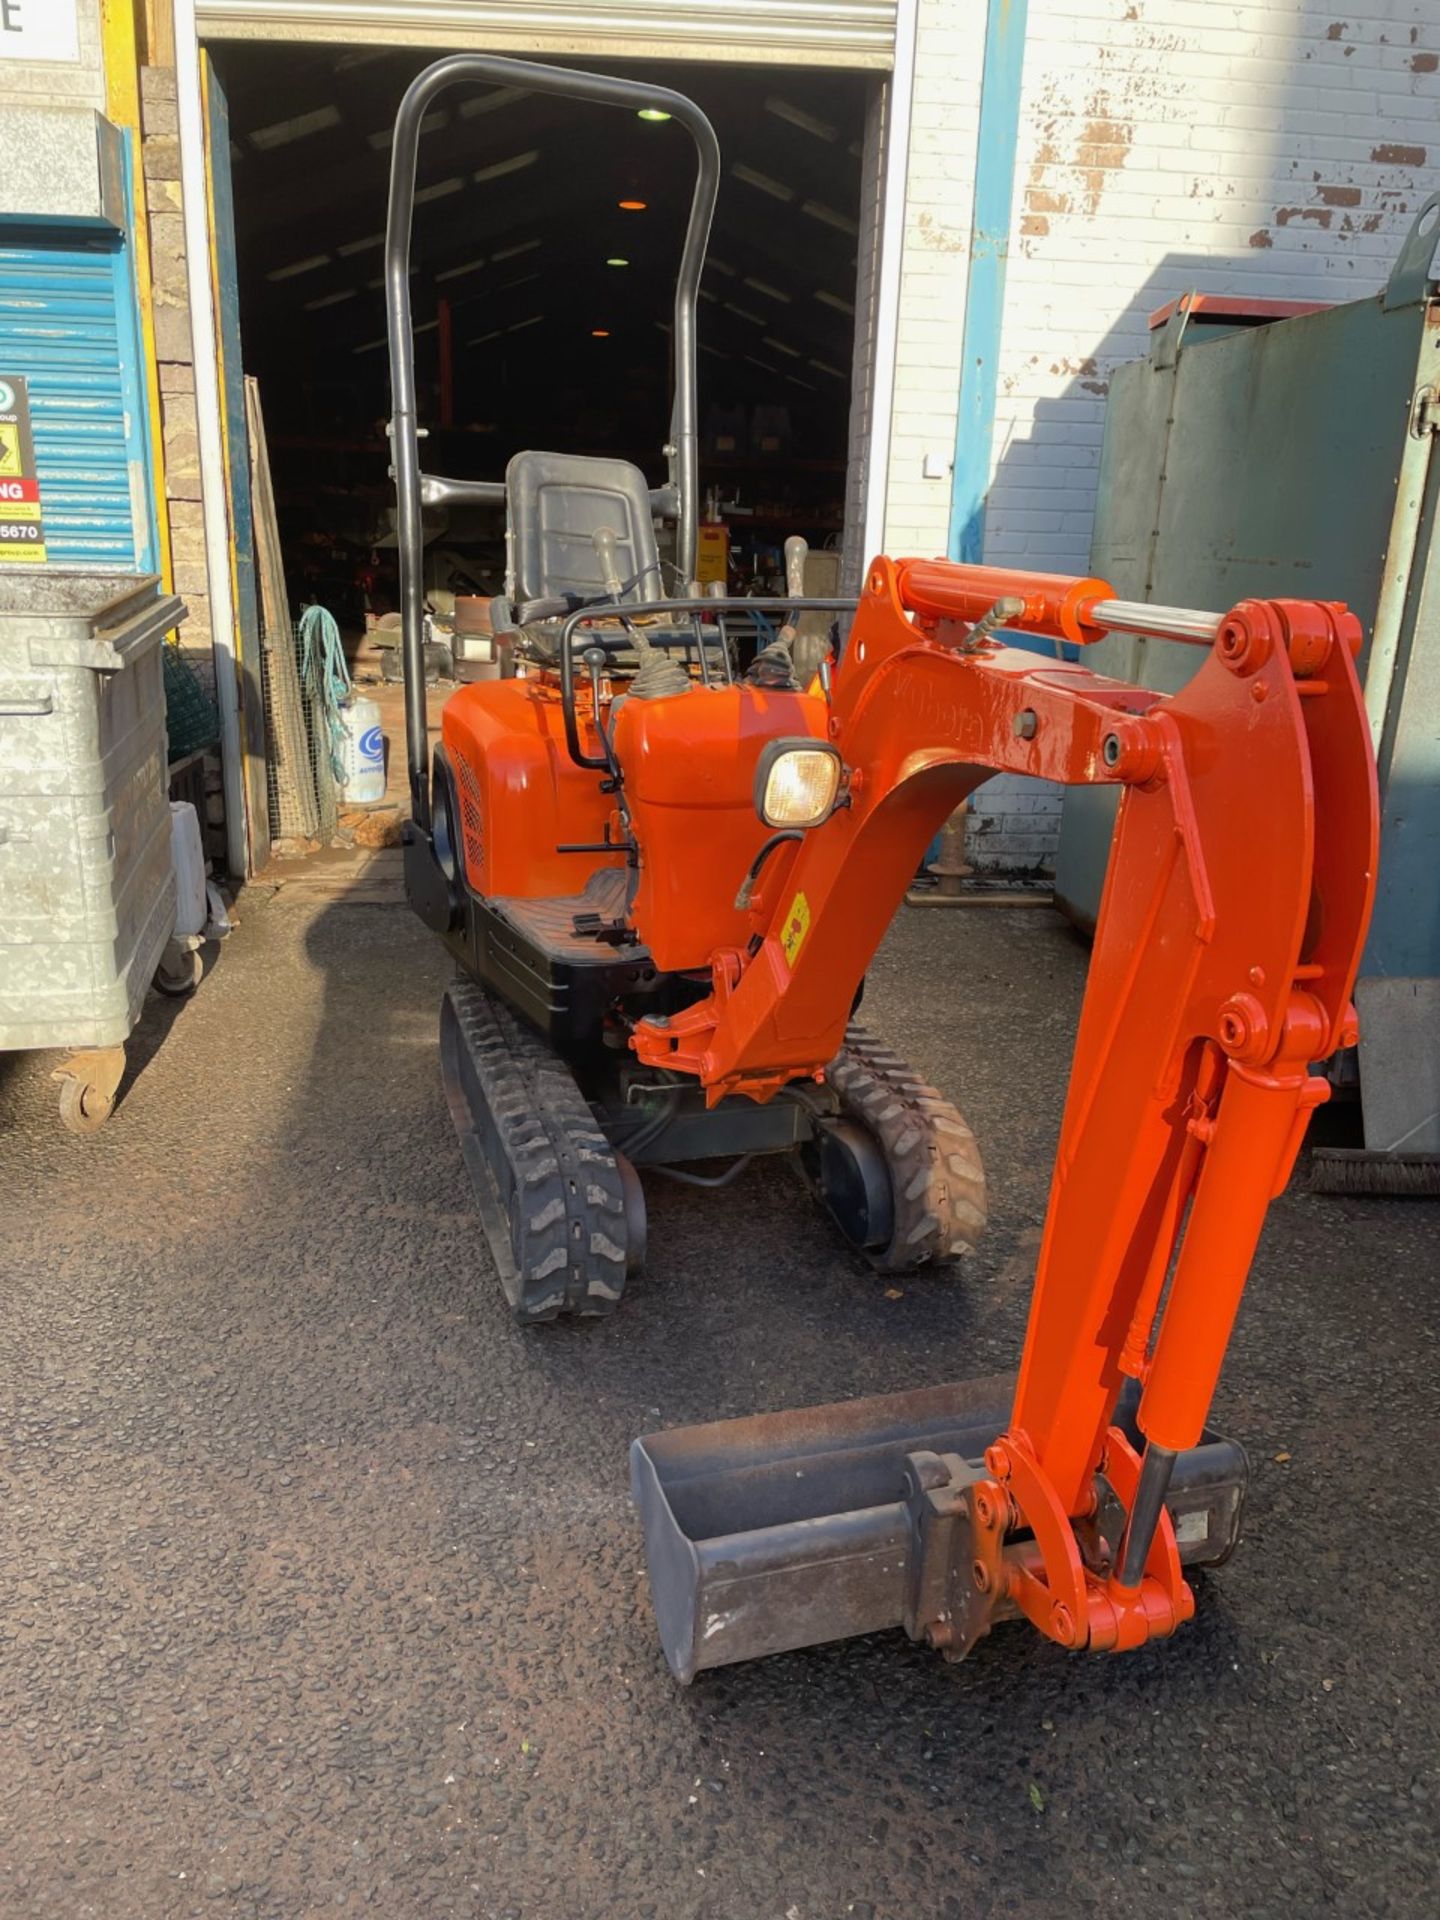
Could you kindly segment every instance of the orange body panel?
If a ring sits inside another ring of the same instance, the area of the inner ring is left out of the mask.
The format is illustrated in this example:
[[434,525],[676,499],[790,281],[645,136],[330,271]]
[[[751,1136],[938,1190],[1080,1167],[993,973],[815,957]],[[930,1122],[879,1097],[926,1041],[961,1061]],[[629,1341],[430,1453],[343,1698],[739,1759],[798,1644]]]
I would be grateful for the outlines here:
[[[741,687],[702,688],[659,700],[625,700],[615,718],[615,751],[625,776],[625,794],[640,852],[640,880],[630,919],[659,967],[666,971],[709,968],[715,951],[745,942],[750,929],[749,914],[734,907],[735,897],[754,858],[770,832],[755,812],[754,789],[759,753],[776,738],[826,737],[827,708],[815,695]],[[794,857],[788,845],[770,859],[778,874]]]
[[[489,897],[539,898],[578,893],[597,867],[623,864],[623,855],[557,853],[560,843],[600,843],[616,803],[601,791],[598,774],[576,767],[567,754],[558,690],[537,678],[480,682],[458,689],[442,711],[442,738],[455,778],[467,877],[472,890]],[[593,733],[588,728],[587,751],[599,751]]]

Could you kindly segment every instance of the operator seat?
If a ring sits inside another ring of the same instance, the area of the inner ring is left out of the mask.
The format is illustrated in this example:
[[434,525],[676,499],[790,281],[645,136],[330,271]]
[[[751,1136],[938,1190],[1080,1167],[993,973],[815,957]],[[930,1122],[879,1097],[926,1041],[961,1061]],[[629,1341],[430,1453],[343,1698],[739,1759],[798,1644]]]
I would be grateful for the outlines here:
[[506,469],[508,570],[513,584],[510,597],[516,604],[574,594],[589,598],[605,595],[606,583],[592,535],[603,526],[614,531],[616,566],[626,589],[621,598],[632,604],[657,600],[663,593],[648,483],[639,468],[619,459],[524,451],[512,457]]

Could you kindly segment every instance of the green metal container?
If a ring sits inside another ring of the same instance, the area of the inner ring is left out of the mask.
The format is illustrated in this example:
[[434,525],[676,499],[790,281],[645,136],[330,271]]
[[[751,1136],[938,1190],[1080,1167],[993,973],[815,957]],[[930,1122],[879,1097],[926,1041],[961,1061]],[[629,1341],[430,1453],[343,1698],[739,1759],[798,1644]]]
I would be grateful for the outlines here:
[[[1440,299],[1433,265],[1440,236],[1440,194],[1422,206],[1382,294],[1265,325],[1209,329],[1181,302],[1155,335],[1151,356],[1116,373],[1108,404],[1090,568],[1125,598],[1224,611],[1244,597],[1309,597],[1345,601],[1359,614],[1367,636],[1362,671],[1382,787],[1381,863],[1375,915],[1358,991],[1367,1147],[1440,1152],[1440,541],[1435,524],[1440,493]],[[1057,864],[1056,898],[1077,924],[1094,926],[1114,822],[1114,792],[1071,788],[1066,798]],[[1094,668],[1168,693],[1182,686],[1199,665],[1196,649],[1165,641],[1114,634],[1085,653]]]

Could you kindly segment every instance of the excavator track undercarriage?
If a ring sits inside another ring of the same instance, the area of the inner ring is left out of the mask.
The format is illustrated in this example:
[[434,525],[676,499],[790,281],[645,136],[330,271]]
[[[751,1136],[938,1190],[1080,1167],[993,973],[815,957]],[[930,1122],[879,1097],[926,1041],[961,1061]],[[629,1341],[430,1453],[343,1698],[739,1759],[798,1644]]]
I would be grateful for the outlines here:
[[611,1312],[623,1293],[626,1275],[644,1260],[644,1212],[634,1206],[635,1175],[610,1148],[569,1069],[542,1037],[470,981],[459,976],[445,992],[441,1016],[441,1065],[447,1099],[471,1178],[490,1250],[513,1314],[521,1322],[541,1322],[565,1315],[597,1316]]
[[[463,973],[451,983],[442,1002],[440,1047],[443,1082],[489,1248],[513,1315],[523,1324],[608,1314],[645,1260],[646,1204],[634,1163],[604,1130],[617,1113],[617,1101],[588,1097],[569,1064],[541,1034]],[[812,1195],[877,1272],[902,1272],[969,1252],[984,1225],[985,1185],[978,1147],[961,1114],[898,1056],[853,1022],[822,1086],[804,1082],[795,1105],[764,1109],[738,1098],[719,1119],[732,1127],[738,1155],[797,1150]],[[716,1128],[715,1114],[690,1115],[678,1102],[672,1113],[619,1138],[640,1141],[635,1158],[651,1168],[688,1159],[690,1143]],[[767,1141],[766,1125],[785,1116],[785,1124]]]
[[[826,1083],[839,1099],[840,1120],[822,1128],[801,1155],[812,1189],[878,1272],[899,1272],[972,1252],[986,1222],[985,1176],[975,1136],[959,1111],[896,1053],[852,1021],[843,1046],[826,1071]],[[884,1181],[865,1182],[865,1143],[854,1142],[850,1129],[858,1128],[879,1149]]]

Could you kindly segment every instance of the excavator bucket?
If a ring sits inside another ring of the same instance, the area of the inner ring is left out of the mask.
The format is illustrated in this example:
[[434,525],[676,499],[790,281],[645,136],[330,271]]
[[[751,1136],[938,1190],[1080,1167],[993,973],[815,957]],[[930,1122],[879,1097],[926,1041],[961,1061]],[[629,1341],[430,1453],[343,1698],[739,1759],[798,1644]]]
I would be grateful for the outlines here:
[[[643,1524],[654,1608],[667,1663],[684,1684],[704,1669],[897,1627],[944,1645],[927,1631],[921,1594],[933,1585],[951,1543],[928,1524],[928,1495],[945,1455],[983,1471],[984,1450],[1005,1430],[1014,1398],[1014,1378],[999,1376],[826,1405],[715,1422],[641,1437],[631,1447],[632,1493]],[[1219,1566],[1238,1545],[1247,1472],[1244,1450],[1207,1430],[1200,1444],[1178,1456],[1166,1501],[1184,1566]],[[1096,1554],[1112,1548],[1126,1517],[1120,1507],[1095,1519]],[[1115,1423],[1134,1442],[1134,1393],[1121,1399]]]

